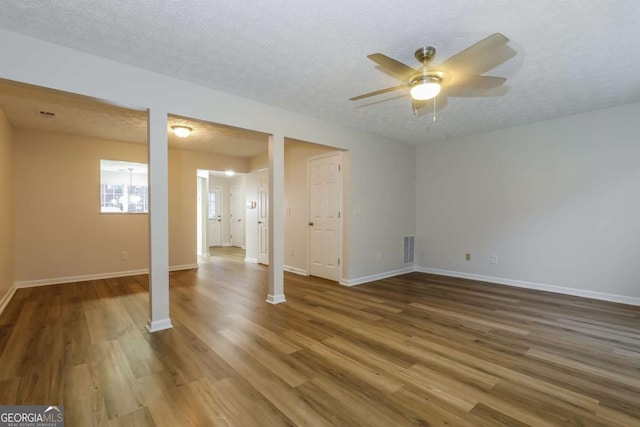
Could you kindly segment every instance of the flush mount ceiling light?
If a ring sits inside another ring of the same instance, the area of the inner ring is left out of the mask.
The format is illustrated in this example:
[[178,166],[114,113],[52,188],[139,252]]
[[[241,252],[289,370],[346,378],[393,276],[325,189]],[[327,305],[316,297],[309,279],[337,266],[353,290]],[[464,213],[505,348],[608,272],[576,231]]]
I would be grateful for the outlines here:
[[235,172],[232,170],[226,170],[225,173],[228,177],[229,175],[229,177],[234,176]]
[[439,78],[434,76],[421,76],[414,81],[412,87],[410,91],[412,97],[417,100],[427,100],[431,99],[435,97],[440,93],[441,87]]
[[192,131],[192,128],[186,126],[178,125],[173,125],[175,126],[171,126],[171,128],[176,135],[181,138],[185,138],[189,136]]

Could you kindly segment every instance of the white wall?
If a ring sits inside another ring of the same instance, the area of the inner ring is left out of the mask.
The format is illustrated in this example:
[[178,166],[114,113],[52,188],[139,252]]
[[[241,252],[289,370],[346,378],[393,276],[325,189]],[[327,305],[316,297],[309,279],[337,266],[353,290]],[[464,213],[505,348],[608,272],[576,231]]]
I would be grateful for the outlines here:
[[[640,103],[628,105],[422,146],[417,149],[417,263],[422,267],[502,279],[527,282],[527,286],[545,285],[574,289],[568,293],[606,297],[597,293],[640,298]],[[491,254],[498,254],[498,264],[490,264]],[[464,261],[464,253],[471,253],[471,261]]]
[[[350,183],[347,192],[353,199],[353,206],[359,209],[357,216],[347,210],[350,225],[345,244],[348,250],[344,260],[349,260],[343,277],[353,280],[402,268],[402,236],[415,232],[415,147],[368,133],[192,84],[158,74],[0,29],[0,57],[13,59],[0,62],[0,78],[13,80],[86,95],[123,104],[149,108],[191,118],[234,126],[350,150]],[[376,252],[381,252],[381,262],[376,262]],[[194,239],[192,247],[195,248],[195,224],[192,232]],[[195,171],[192,188],[195,193]]]
[[5,115],[4,111],[0,108],[0,226],[0,313],[2,310],[3,302],[14,282],[14,229],[15,225],[14,208],[12,144],[12,128]]

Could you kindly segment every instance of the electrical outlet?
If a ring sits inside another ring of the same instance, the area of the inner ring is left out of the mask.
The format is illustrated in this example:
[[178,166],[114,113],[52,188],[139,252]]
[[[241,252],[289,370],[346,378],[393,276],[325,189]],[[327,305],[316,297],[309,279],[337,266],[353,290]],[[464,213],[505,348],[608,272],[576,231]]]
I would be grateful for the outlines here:
[[381,262],[381,254],[379,251],[376,256],[376,262]]
[[121,251],[120,255],[120,259],[123,260],[123,261],[128,259],[128,253],[125,251]]
[[466,253],[465,255],[465,259],[466,261],[470,261],[471,259],[471,255],[470,253]]
[[290,248],[289,250],[289,254],[292,258],[294,254],[294,252],[293,248]]
[[498,256],[494,254],[490,256],[490,263],[493,264],[497,264],[498,262]]

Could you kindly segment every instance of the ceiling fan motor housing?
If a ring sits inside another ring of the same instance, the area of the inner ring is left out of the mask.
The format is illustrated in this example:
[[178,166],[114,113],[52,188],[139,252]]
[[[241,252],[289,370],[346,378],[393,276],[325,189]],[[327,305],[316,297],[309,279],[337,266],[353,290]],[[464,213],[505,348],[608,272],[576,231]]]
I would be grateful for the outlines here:
[[418,61],[424,65],[426,65],[432,61],[435,56],[437,50],[433,47],[429,46],[428,47],[424,47],[419,49],[415,51],[415,56]]

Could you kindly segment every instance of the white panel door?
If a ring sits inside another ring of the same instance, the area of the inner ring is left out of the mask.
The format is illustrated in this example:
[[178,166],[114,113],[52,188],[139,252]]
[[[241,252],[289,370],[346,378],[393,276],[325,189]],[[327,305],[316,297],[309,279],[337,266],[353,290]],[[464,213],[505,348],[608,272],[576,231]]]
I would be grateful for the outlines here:
[[232,246],[239,247],[244,247],[244,190],[242,185],[236,185],[231,187],[230,194],[230,204],[231,208],[230,211],[231,227],[230,231],[231,235],[230,238]]
[[258,215],[258,262],[262,264],[268,265],[269,261],[269,234],[268,199],[269,179],[268,170],[260,171],[258,178],[258,200],[257,205]]
[[222,245],[222,207],[221,188],[211,187],[208,193],[208,216],[207,223],[208,245],[209,247]]
[[342,241],[341,207],[342,195],[342,184],[341,161],[342,157],[340,153],[327,156],[311,158],[308,162],[309,201],[309,246],[310,262],[309,271],[311,275],[337,281],[341,280],[341,268],[340,264]]

